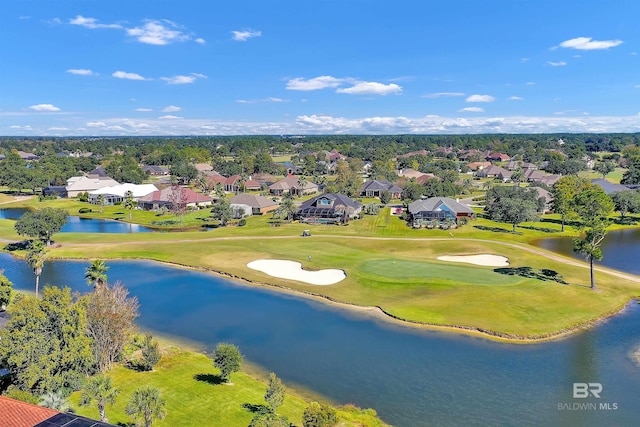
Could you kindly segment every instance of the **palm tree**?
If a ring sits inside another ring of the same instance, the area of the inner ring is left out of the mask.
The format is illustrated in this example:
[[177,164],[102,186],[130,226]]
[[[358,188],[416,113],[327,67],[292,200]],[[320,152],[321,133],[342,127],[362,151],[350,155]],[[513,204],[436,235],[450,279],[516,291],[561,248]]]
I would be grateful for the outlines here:
[[133,199],[133,195],[132,191],[127,191],[125,194],[125,198],[124,207],[129,210],[129,218],[131,221],[132,215],[132,211],[136,205],[137,202]]
[[36,298],[38,297],[39,285],[40,276],[41,276],[45,258],[46,256],[46,247],[44,243],[39,240],[35,240],[30,244],[29,249],[27,253],[27,262],[32,269],[36,277],[35,284],[35,290]]
[[296,189],[299,196],[303,194],[304,194],[304,190],[306,186],[307,182],[304,176],[303,175],[299,175],[297,181],[296,186],[297,188]]
[[128,415],[132,416],[138,425],[142,425],[145,427],[150,427],[156,419],[163,419],[166,415],[165,402],[162,398],[158,389],[148,386],[135,390],[125,410]]
[[293,215],[296,211],[295,203],[291,194],[288,194],[281,200],[279,208],[284,215],[285,215],[287,220],[289,220]]
[[97,198],[97,201],[100,206],[100,212],[101,214],[103,213],[104,199],[105,201],[104,195],[100,194]]
[[109,404],[113,405],[119,392],[118,389],[113,387],[111,378],[103,375],[97,375],[89,380],[81,394],[80,403],[81,406],[87,405],[94,401],[96,402],[100,415],[101,422],[108,423],[108,420],[105,411],[105,406]]
[[107,277],[106,273],[109,268],[105,264],[103,260],[98,259],[92,262],[89,267],[85,270],[85,278],[87,281],[88,285],[93,285],[95,289],[96,287],[101,286],[107,283]]

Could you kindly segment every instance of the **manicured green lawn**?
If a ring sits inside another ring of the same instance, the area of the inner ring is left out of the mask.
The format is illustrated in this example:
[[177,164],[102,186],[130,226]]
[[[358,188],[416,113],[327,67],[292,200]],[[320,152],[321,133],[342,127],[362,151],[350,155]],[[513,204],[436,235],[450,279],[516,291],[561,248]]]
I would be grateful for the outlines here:
[[389,259],[375,259],[366,262],[359,266],[362,271],[383,280],[390,279],[404,282],[408,280],[422,282],[434,280],[444,282],[483,285],[505,285],[516,284],[523,281],[517,279],[513,276],[506,276],[495,272],[490,268],[482,268],[459,265],[450,265],[424,261],[420,262]]
[[[264,405],[265,384],[242,372],[232,374],[232,385],[220,383],[217,369],[213,367],[211,359],[202,354],[181,350],[175,347],[165,347],[163,356],[160,362],[152,372],[138,372],[119,365],[114,368],[108,375],[112,377],[119,394],[115,405],[107,407],[106,412],[110,423],[116,424],[132,422],[124,410],[134,390],[143,385],[158,388],[166,402],[167,417],[153,426],[182,427],[219,426],[240,427],[247,426],[254,415],[250,408],[256,405]],[[308,403],[288,390],[284,403],[278,410],[278,414],[287,416],[291,422],[301,426],[302,414]],[[343,420],[358,416],[365,418],[368,426],[383,426],[384,424],[369,411],[352,411],[348,408],[339,412]],[[80,392],[72,394],[71,403],[78,414],[99,420],[99,415],[95,405],[82,407],[78,405]],[[359,425],[345,420],[343,426],[354,426]]]

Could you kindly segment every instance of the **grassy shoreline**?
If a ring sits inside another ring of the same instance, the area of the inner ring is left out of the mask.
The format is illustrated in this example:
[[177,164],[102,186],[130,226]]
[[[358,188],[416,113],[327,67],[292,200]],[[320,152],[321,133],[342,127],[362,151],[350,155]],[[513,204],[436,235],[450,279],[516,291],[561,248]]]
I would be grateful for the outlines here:
[[[245,227],[222,228],[209,232],[110,234],[60,233],[55,236],[59,246],[51,250],[51,258],[68,259],[87,259],[97,252],[104,259],[140,259],[157,261],[213,273],[252,285],[264,286],[280,292],[289,292],[364,313],[374,318],[410,326],[483,336],[495,340],[523,343],[557,339],[588,327],[619,312],[630,300],[640,296],[640,277],[601,267],[596,268],[599,292],[586,289],[588,270],[585,263],[531,246],[529,242],[538,238],[575,235],[576,231],[570,227],[562,234],[557,223],[539,223],[528,226],[519,235],[485,230],[481,227],[493,230],[504,225],[480,219],[452,232],[432,230],[413,230],[405,226],[400,219],[384,213],[353,222],[347,227],[312,227],[312,238],[299,238],[301,230],[310,226],[296,223],[274,228],[267,226],[267,217],[251,217]],[[287,280],[273,278],[246,268],[246,263],[261,258],[298,260],[308,269],[341,268],[347,272],[347,279],[337,285],[318,287]],[[490,253],[506,256],[514,267],[529,267],[533,269],[553,269],[565,279],[565,284],[514,276],[501,276],[486,267],[468,267],[437,261],[437,256],[447,254],[473,254]],[[396,264],[408,266],[401,279],[375,265],[379,263]],[[0,220],[0,237],[10,240],[20,239],[11,228],[12,221]],[[556,233],[542,232],[540,224],[556,227]],[[50,201],[39,205],[60,205],[61,201]],[[443,272],[428,277],[424,275],[430,270]],[[460,301],[465,301],[465,312],[459,309]],[[62,204],[76,204],[80,202],[65,200]],[[19,204],[39,203],[31,200]]]

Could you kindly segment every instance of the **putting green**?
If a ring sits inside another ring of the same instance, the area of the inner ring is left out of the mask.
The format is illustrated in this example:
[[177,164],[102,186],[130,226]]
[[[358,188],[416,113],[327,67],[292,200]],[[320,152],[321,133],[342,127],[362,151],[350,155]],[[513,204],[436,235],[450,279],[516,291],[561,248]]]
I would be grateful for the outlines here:
[[521,283],[523,279],[513,276],[503,275],[495,272],[490,269],[468,266],[455,266],[425,261],[421,262],[400,260],[384,259],[366,261],[361,265],[361,269],[367,273],[391,279],[411,279],[415,280],[434,279],[443,280],[460,283],[478,285],[510,285]]

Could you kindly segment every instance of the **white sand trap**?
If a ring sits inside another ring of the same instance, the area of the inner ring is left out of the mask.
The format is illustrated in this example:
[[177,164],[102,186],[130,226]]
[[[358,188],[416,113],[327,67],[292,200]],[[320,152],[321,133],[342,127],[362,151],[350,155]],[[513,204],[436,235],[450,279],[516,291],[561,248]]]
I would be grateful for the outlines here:
[[346,274],[343,270],[335,269],[327,269],[316,271],[308,271],[302,269],[302,264],[298,262],[286,260],[264,260],[253,261],[247,264],[249,268],[260,271],[274,277],[304,282],[309,284],[318,285],[331,285],[339,282],[346,278]]
[[476,265],[496,267],[504,267],[509,265],[508,258],[501,256],[486,254],[481,254],[479,255],[453,256],[441,256],[437,258],[438,260],[454,262],[459,262],[472,264]]

